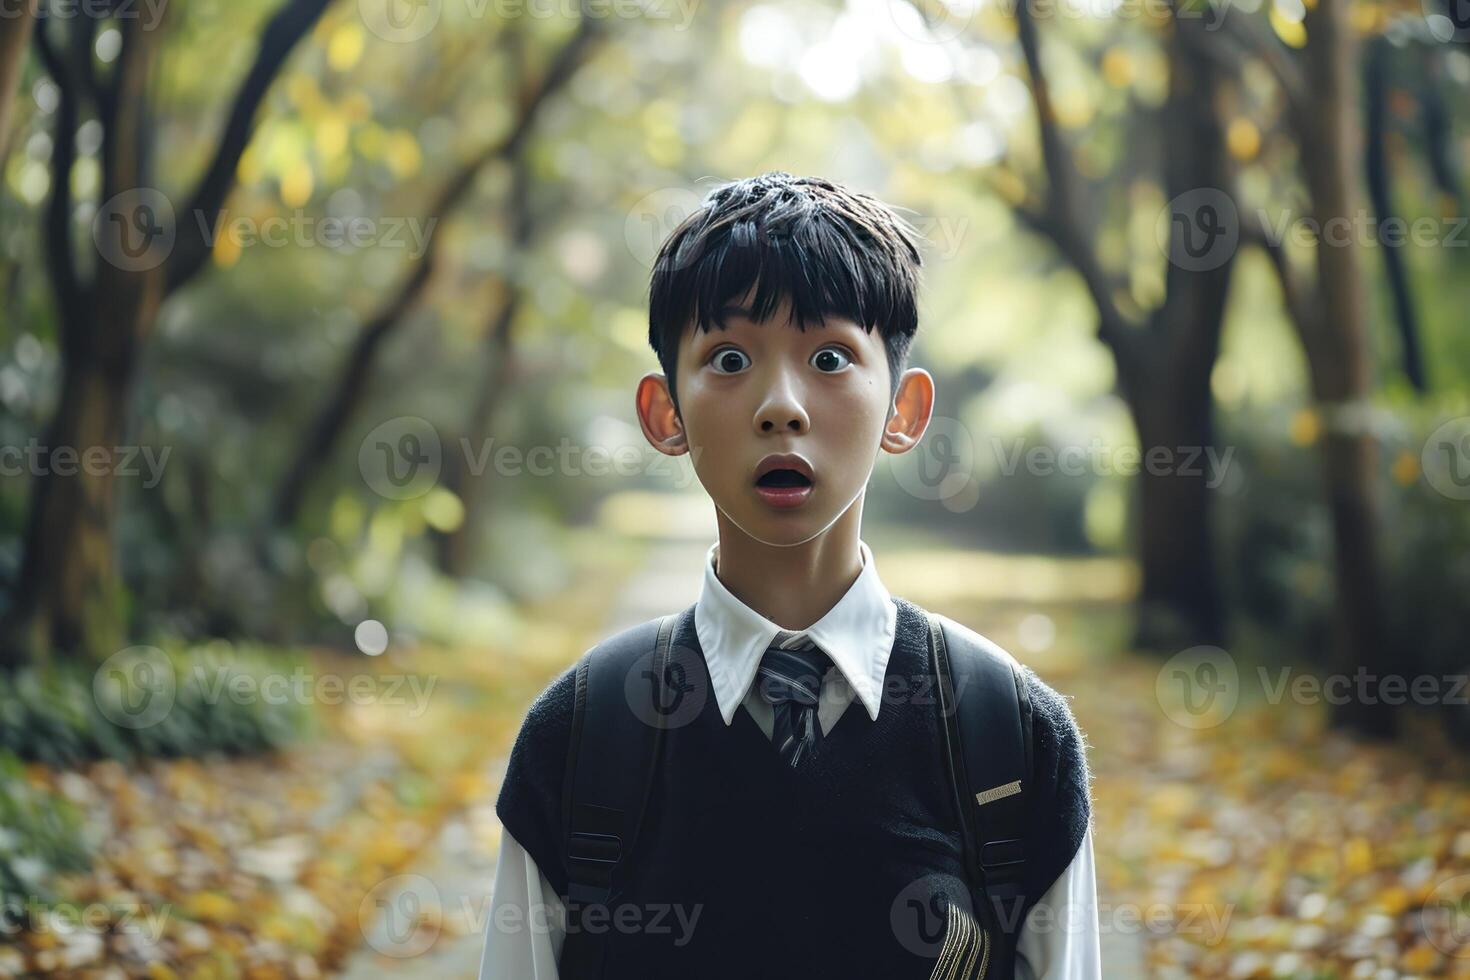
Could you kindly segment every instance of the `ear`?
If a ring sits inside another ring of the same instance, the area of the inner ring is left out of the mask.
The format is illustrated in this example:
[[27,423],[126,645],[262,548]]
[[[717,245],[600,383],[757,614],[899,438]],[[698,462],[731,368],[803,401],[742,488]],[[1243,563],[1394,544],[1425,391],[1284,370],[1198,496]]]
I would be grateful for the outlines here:
[[645,375],[639,382],[635,396],[636,408],[641,428],[648,442],[661,453],[672,456],[682,455],[689,452],[688,440],[670,394],[666,376],[655,372]]
[[920,368],[910,368],[901,376],[890,415],[886,423],[880,447],[889,453],[900,454],[909,451],[921,440],[932,416],[935,397],[935,384],[928,372]]

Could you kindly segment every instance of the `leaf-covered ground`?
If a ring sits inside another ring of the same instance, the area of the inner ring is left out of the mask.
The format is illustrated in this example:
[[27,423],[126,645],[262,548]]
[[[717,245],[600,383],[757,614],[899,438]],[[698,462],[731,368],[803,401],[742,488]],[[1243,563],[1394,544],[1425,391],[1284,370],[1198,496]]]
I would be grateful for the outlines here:
[[[431,900],[406,908],[396,886],[449,820],[493,799],[498,788],[486,777],[513,739],[526,704],[552,672],[589,645],[626,570],[627,557],[608,553],[588,562],[570,590],[542,608],[528,608],[513,633],[477,649],[391,651],[378,659],[315,651],[307,686],[320,705],[323,737],[272,757],[155,760],[133,768],[102,761],[64,772],[32,764],[27,777],[77,802],[97,847],[92,869],[51,883],[58,900],[30,903],[0,941],[0,977],[38,975],[62,978],[310,978],[330,975],[397,915],[386,950],[396,975],[416,975],[411,954],[468,927],[457,910]],[[477,850],[493,853],[499,828],[482,824]],[[340,687],[323,686],[325,678],[340,678]],[[349,694],[355,682],[366,697]]]
[[[1131,572],[1114,561],[1066,562],[876,547],[884,581],[893,592],[964,621],[1006,646],[1070,699],[1090,744],[1102,929],[1109,949],[1137,950],[1136,965],[1107,964],[1104,975],[1120,977],[1470,978],[1470,908],[1456,905],[1470,877],[1470,778],[1453,749],[1412,738],[1392,748],[1359,744],[1325,730],[1318,707],[1243,702],[1219,724],[1188,728],[1161,698],[1161,662],[1122,652]],[[62,773],[33,767],[31,776],[79,802],[103,843],[93,872],[63,882],[71,907],[51,909],[53,926],[0,947],[0,976],[33,973],[63,977],[316,977],[344,968],[347,976],[474,976],[488,896],[499,829],[493,818],[496,773],[531,696],[604,629],[613,596],[626,592],[629,568],[583,581],[566,602],[546,606],[511,643],[475,651],[414,651],[412,663],[317,655],[322,671],[409,671],[438,681],[422,715],[388,704],[351,705],[329,711],[331,737],[271,759],[156,762],[132,771],[107,763]],[[649,577],[647,602],[671,604],[666,569]],[[66,928],[81,911],[97,917],[94,929]]]
[[[1325,705],[1268,699],[1256,666],[1240,656],[1239,703],[1204,723],[1179,710],[1168,675],[1175,665],[1125,652],[1127,620],[1110,589],[1126,595],[1128,572],[1103,565],[1039,568],[1018,560],[955,555],[936,564],[912,555],[913,588],[920,599],[930,581],[938,610],[962,619],[1003,644],[1068,698],[1091,746],[1100,929],[1140,945],[1148,976],[1246,978],[1470,978],[1470,769],[1463,748],[1447,745],[1429,726],[1412,724],[1405,738],[1391,747],[1357,742],[1325,727]],[[1129,977],[1105,964],[1105,976]],[[1297,663],[1294,676],[1311,670]]]

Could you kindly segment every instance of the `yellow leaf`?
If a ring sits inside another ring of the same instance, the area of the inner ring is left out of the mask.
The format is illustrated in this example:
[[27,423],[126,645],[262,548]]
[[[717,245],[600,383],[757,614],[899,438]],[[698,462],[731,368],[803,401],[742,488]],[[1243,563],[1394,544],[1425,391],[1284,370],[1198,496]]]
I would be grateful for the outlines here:
[[1128,52],[1119,46],[1112,46],[1105,54],[1102,60],[1102,74],[1106,82],[1114,87],[1121,88],[1125,87],[1132,82],[1134,75],[1134,69],[1132,59]]
[[1273,5],[1269,10],[1268,19],[1271,26],[1280,39],[1289,46],[1295,48],[1301,48],[1305,46],[1307,39],[1307,32],[1304,24],[1298,20],[1292,20],[1282,14],[1277,6]]
[[329,115],[318,122],[314,134],[314,141],[318,152],[323,159],[330,160],[346,150],[349,133],[348,122],[342,115]]
[[1378,897],[1378,903],[1389,916],[1396,916],[1403,912],[1409,905],[1411,897],[1408,890],[1397,884],[1384,890]]
[[1321,424],[1317,413],[1312,408],[1304,408],[1294,414],[1291,421],[1289,433],[1291,441],[1298,446],[1309,446],[1316,442],[1321,433]]
[[363,32],[355,21],[348,20],[343,22],[332,34],[327,50],[328,63],[333,70],[346,71],[356,64],[362,53],[364,46]]
[[1261,139],[1259,130],[1251,120],[1243,117],[1237,117],[1230,122],[1226,136],[1228,149],[1232,156],[1241,161],[1248,161],[1254,158],[1260,150]]
[[1373,856],[1371,846],[1367,840],[1361,837],[1355,837],[1345,845],[1344,858],[1346,869],[1350,874],[1365,874],[1373,869]]
[[1413,974],[1423,974],[1428,973],[1441,964],[1442,958],[1438,950],[1423,942],[1421,942],[1405,953],[1399,965],[1403,970]]
[[313,187],[313,178],[310,166],[305,160],[297,160],[281,179],[280,191],[283,203],[292,207],[303,206],[310,198]]
[[399,130],[388,135],[385,148],[385,162],[397,178],[404,179],[413,176],[418,170],[421,163],[421,154],[417,143],[412,134]]
[[1420,475],[1419,457],[1415,454],[1407,451],[1401,451],[1395,459],[1391,469],[1392,476],[1396,482],[1403,486],[1413,485],[1418,479]]
[[227,896],[218,892],[200,892],[189,897],[184,904],[186,912],[195,918],[227,924],[236,918],[236,904]]
[[211,257],[214,265],[220,268],[229,268],[238,262],[242,251],[238,236],[227,231],[221,231],[216,237]]

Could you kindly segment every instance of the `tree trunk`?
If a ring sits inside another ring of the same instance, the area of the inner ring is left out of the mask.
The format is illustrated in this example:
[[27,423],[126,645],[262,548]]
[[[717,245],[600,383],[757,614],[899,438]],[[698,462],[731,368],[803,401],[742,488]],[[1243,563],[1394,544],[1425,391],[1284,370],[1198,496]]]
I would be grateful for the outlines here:
[[58,409],[45,434],[34,474],[18,593],[7,618],[9,628],[0,652],[0,664],[11,666],[30,660],[43,660],[53,653],[71,656],[104,654],[120,649],[124,640],[125,592],[117,574],[113,544],[117,468],[125,459],[116,450],[125,443],[134,365],[133,337],[144,318],[151,318],[157,308],[135,292],[131,311],[125,297],[101,295],[95,311],[114,310],[101,333],[113,340],[87,354],[65,358]]
[[8,10],[4,18],[5,30],[0,33],[0,173],[4,172],[4,165],[9,152],[11,131],[14,119],[14,108],[21,76],[26,59],[26,53],[34,27],[39,0],[21,0],[18,11]]
[[[119,195],[151,186],[152,125],[147,94],[163,33],[134,19],[121,20],[122,48],[105,82],[94,73],[91,18],[64,19],[66,48],[57,47],[42,22],[34,32],[35,47],[60,94],[53,131],[55,145],[44,235],[48,273],[58,315],[63,378],[58,406],[45,436],[46,452],[33,481],[19,588],[0,628],[0,665],[12,666],[56,652],[97,657],[117,649],[125,634],[125,589],[118,576],[113,548],[117,458],[113,450],[124,442],[138,356],[146,344],[166,293],[184,284],[203,268],[209,250],[185,234],[158,266],[131,268],[126,251],[95,247],[90,280],[78,266],[71,184],[77,126],[83,100],[93,102],[102,128],[102,202],[115,202]],[[329,0],[286,0],[267,24],[254,60],[232,103],[225,131],[178,227],[186,232],[197,225],[189,217],[218,215],[254,126],[257,109],[288,54],[318,19]],[[120,219],[131,229],[137,212],[98,214],[99,221]]]
[[[1224,627],[1209,520],[1211,491],[1205,473],[1179,472],[1202,466],[1205,452],[1213,447],[1210,378],[1216,361],[1235,249],[1222,247],[1208,262],[1191,261],[1181,247],[1179,224],[1202,221],[1201,206],[1233,206],[1233,184],[1218,99],[1220,69],[1200,52],[1207,39],[1202,22],[1175,17],[1169,36],[1169,94],[1160,119],[1166,133],[1163,181],[1171,209],[1165,300],[1143,316],[1126,314],[1114,297],[1124,289],[1102,265],[1095,251],[1095,232],[1087,204],[1087,191],[1066,148],[1051,101],[1034,13],[1023,3],[1016,8],[1018,37],[1028,72],[1049,189],[1041,205],[1015,208],[1020,219],[1052,240],[1082,278],[1098,312],[1098,336],[1113,355],[1121,391],[1136,426],[1141,456],[1137,498],[1138,554],[1142,579],[1135,637],[1137,646],[1160,651],[1223,641]],[[1170,454],[1166,473],[1148,473],[1148,452],[1163,449]]]
[[483,341],[484,369],[483,382],[464,428],[469,444],[464,451],[447,454],[443,484],[458,496],[463,506],[463,519],[458,527],[435,538],[440,569],[451,576],[465,576],[471,563],[481,518],[489,502],[485,472],[469,473],[469,461],[472,456],[478,465],[493,466],[493,458],[485,454],[497,411],[507,395],[515,373],[516,348],[513,330],[525,290],[529,288],[527,270],[534,234],[534,216],[531,209],[532,173],[523,150],[513,157],[512,181],[507,202],[510,247],[496,300],[498,304]]
[[497,411],[512,382],[515,351],[511,329],[519,304],[518,286],[507,283],[500,306],[484,342],[485,374],[465,428],[467,445],[446,453],[442,484],[462,501],[463,519],[456,529],[436,535],[435,550],[440,568],[446,575],[461,577],[468,573],[480,522],[487,504],[485,471],[471,472],[469,468],[472,458],[477,466],[493,467],[493,452],[486,452]]
[[[1334,534],[1334,578],[1337,595],[1334,622],[1334,668],[1350,675],[1361,667],[1380,677],[1393,671],[1396,655],[1384,642],[1378,541],[1377,444],[1364,416],[1373,385],[1365,304],[1360,285],[1359,242],[1341,240],[1341,229],[1337,239],[1326,233],[1315,249],[1320,310],[1303,325],[1313,392],[1324,416],[1323,469]],[[1307,15],[1306,63],[1310,87],[1317,96],[1301,146],[1304,177],[1319,227],[1329,229],[1334,219],[1349,230],[1358,228],[1357,164],[1362,158],[1358,127],[1357,50],[1343,0],[1321,0]],[[1334,709],[1334,720],[1365,735],[1390,736],[1397,730],[1394,709],[1380,699],[1348,700]]]
[[[1135,645],[1141,648],[1172,653],[1196,644],[1222,645],[1225,635],[1212,534],[1211,459],[1205,452],[1214,449],[1213,421],[1208,386],[1168,385],[1160,378],[1160,388],[1129,401],[1137,429],[1141,456],[1137,480],[1138,528],[1137,548],[1141,575]],[[1151,467],[1148,462],[1150,450],[1167,452],[1168,467]]]

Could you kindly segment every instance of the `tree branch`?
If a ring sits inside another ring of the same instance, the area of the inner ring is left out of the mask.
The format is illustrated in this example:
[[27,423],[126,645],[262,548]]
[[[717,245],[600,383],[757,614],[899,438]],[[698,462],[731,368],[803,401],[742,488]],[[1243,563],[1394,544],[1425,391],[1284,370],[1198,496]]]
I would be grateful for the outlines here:
[[520,101],[520,113],[508,134],[476,155],[455,174],[433,202],[422,254],[395,294],[364,326],[342,373],[304,441],[297,450],[276,493],[271,516],[276,527],[288,526],[296,517],[311,478],[329,456],[364,393],[367,374],[384,339],[394,331],[417,302],[427,286],[437,259],[441,219],[465,199],[481,169],[494,160],[510,158],[519,152],[547,99],[568,82],[584,59],[589,46],[602,33],[596,17],[584,16],[572,37],[558,50],[538,85]]
[[1374,226],[1380,245],[1394,310],[1401,349],[1402,367],[1412,387],[1422,395],[1428,388],[1426,370],[1420,349],[1418,318],[1407,268],[1400,244],[1386,240],[1384,222],[1392,216],[1392,171],[1387,148],[1389,136],[1389,77],[1392,66],[1392,50],[1388,41],[1381,37],[1370,40],[1366,48],[1363,80],[1366,107],[1364,131],[1366,183],[1375,218]]
[[26,59],[25,55],[34,31],[39,0],[21,0],[19,11],[10,13],[14,21],[0,37],[0,172],[4,171],[4,164],[8,154],[15,98]]
[[1241,211],[1239,215],[1241,228],[1241,242],[1262,248],[1270,260],[1276,275],[1288,317],[1296,327],[1305,349],[1313,354],[1318,348],[1315,305],[1310,299],[1311,285],[1304,283],[1301,276],[1294,268],[1281,242],[1275,239],[1259,218]]
[[178,215],[176,244],[166,268],[166,293],[171,293],[196,275],[207,259],[210,249],[204,238],[204,227],[213,230],[234,182],[239,161],[251,138],[258,108],[294,47],[319,19],[331,0],[287,0],[263,31],[255,60],[236,94],[213,157],[183,211]]
[[86,304],[73,250],[71,219],[73,204],[71,194],[71,173],[76,159],[75,136],[78,124],[79,112],[75,78],[48,36],[49,20],[41,20],[34,32],[34,44],[43,65],[59,92],[51,161],[50,191],[45,210],[43,233],[46,264],[59,315],[61,348],[66,355],[73,356],[83,352],[84,345],[81,333]]
[[1288,114],[1298,121],[1311,112],[1313,94],[1309,89],[1305,73],[1290,50],[1266,27],[1257,19],[1243,12],[1238,12],[1221,18],[1226,36],[1233,38],[1251,55],[1260,59],[1266,66],[1281,88],[1288,107]]
[[1017,215],[1028,227],[1050,239],[1082,278],[1099,313],[1098,337],[1121,357],[1128,356],[1131,325],[1112,298],[1113,284],[1103,269],[1092,249],[1090,232],[1083,228],[1079,219],[1080,195],[1079,180],[1056,122],[1047,77],[1041,61],[1038,32],[1028,3],[1016,4],[1018,36],[1031,81],[1030,90],[1036,118],[1044,165],[1048,176],[1049,190],[1039,211],[1017,208]]

